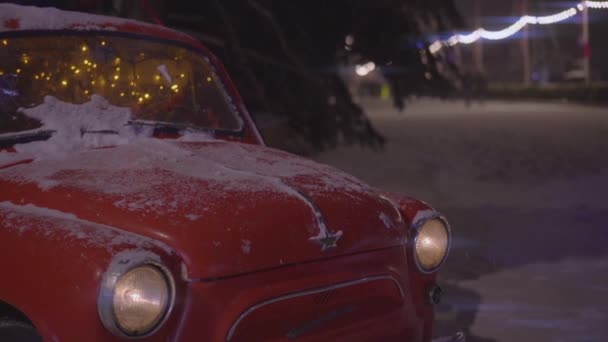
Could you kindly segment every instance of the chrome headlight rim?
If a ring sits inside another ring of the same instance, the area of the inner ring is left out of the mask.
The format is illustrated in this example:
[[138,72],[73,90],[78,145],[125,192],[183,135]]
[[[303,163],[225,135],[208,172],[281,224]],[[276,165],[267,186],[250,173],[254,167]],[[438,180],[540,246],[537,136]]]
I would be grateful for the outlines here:
[[[450,252],[452,240],[452,236],[450,224],[444,216],[438,213],[433,214],[428,216],[413,223],[412,230],[413,228],[414,234],[413,239],[411,239],[411,253],[415,264],[418,271],[423,274],[431,274],[436,272],[444,263],[448,256]],[[417,256],[416,249],[417,242],[420,235],[420,231],[425,224],[432,220],[438,220],[442,223],[446,230],[448,240],[446,250],[444,255],[440,262],[434,267],[429,269],[425,269],[420,263]]]
[[[103,277],[98,298],[98,314],[103,324],[110,332],[116,336],[127,339],[139,339],[148,337],[154,334],[162,327],[169,317],[173,309],[175,302],[175,283],[170,271],[160,261],[158,256],[152,253],[143,252],[139,252],[136,256],[120,257],[120,253],[116,255]],[[155,325],[152,329],[142,334],[135,335],[125,332],[118,323],[114,311],[113,304],[114,294],[117,282],[126,274],[131,271],[141,267],[154,267],[163,277],[169,290],[169,296],[167,305],[162,317]]]

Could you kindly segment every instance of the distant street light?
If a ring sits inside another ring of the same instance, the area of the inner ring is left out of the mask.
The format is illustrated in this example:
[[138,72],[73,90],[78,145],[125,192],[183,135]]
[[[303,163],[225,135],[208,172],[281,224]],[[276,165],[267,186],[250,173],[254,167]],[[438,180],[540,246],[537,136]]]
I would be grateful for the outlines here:
[[355,70],[356,74],[362,77],[363,77],[367,75],[371,72],[375,70],[375,63],[370,61],[370,62],[367,63],[362,65],[356,65]]

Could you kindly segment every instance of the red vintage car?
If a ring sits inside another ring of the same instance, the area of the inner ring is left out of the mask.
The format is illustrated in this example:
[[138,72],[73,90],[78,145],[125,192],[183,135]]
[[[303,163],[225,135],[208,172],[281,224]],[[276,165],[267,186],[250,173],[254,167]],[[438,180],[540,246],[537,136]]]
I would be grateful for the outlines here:
[[451,240],[447,221],[425,203],[403,195],[384,193],[334,168],[266,147],[221,63],[194,38],[167,28],[129,20],[42,8],[0,4],[0,270],[0,341],[118,341],[130,339],[156,341],[430,341],[432,336],[433,308],[442,293],[436,282],[436,271],[446,258]]

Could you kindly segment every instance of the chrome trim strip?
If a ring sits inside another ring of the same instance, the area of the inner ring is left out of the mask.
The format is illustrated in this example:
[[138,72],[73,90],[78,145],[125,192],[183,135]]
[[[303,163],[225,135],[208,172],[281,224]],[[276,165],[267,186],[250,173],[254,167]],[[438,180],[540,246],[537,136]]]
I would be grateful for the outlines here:
[[320,246],[322,253],[330,249],[338,247],[337,246],[336,242],[340,239],[342,232],[335,233],[330,231],[326,224],[325,219],[320,209],[311,197],[309,196],[303,191],[291,184],[285,184],[296,192],[301,197],[300,199],[307,203],[313,213],[315,217],[316,222],[319,229],[319,235],[314,237],[309,238],[310,241],[316,241]]
[[326,225],[324,217],[321,211],[312,198],[303,191],[297,187],[284,181],[279,177],[262,174],[257,172],[249,171],[232,167],[215,162],[211,162],[219,167],[233,172],[245,174],[249,176],[254,176],[268,180],[273,183],[289,189],[288,195],[289,194],[298,199],[308,206],[314,215],[314,219],[320,232],[319,235],[324,235],[321,237],[330,239],[335,237],[334,244],[326,248],[324,246],[322,241],[318,242],[321,244],[321,251],[325,251],[327,249],[336,247],[335,242],[339,239],[339,235],[336,239],[336,235],[329,231]]
[[398,218],[398,222],[397,223],[401,225],[402,224],[404,223],[403,216],[399,207],[395,202],[388,197],[382,194],[379,194],[378,197],[385,201],[389,203],[395,211],[397,215]]
[[232,338],[239,324],[250,314],[260,308],[274,303],[299,297],[321,293],[355,285],[381,280],[391,280],[397,285],[402,299],[405,297],[405,293],[399,281],[393,275],[384,275],[380,276],[374,276],[363,278],[357,280],[340,283],[324,287],[313,289],[287,294],[260,302],[250,307],[239,315],[239,316],[231,326],[226,337],[226,341],[230,341]]
[[290,184],[285,184],[285,185],[296,191],[309,206],[315,215],[315,219],[319,228],[320,229],[324,230],[328,233],[329,232],[326,225],[324,217],[320,209],[311,197],[298,188]]

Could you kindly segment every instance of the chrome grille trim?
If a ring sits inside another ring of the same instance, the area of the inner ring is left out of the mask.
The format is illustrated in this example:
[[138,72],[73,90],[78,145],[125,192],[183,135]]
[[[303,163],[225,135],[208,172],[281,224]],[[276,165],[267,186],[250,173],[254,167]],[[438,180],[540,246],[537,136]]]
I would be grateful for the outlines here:
[[245,318],[258,309],[271,304],[282,301],[305,296],[312,295],[328,291],[334,291],[334,290],[360,284],[381,280],[390,280],[398,287],[402,300],[405,296],[405,293],[399,281],[392,275],[382,275],[380,276],[372,276],[363,278],[356,280],[339,283],[324,287],[291,293],[263,301],[250,307],[239,315],[239,316],[231,326],[226,337],[226,341],[230,341],[232,338],[238,326]]

